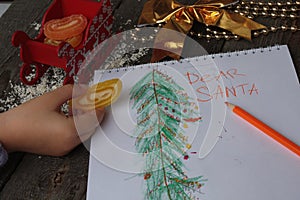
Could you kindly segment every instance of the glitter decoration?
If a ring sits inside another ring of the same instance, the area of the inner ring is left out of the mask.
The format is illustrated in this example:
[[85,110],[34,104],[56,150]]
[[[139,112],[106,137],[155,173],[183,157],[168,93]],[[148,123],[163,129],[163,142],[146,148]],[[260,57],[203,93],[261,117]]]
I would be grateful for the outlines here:
[[188,128],[188,124],[184,123],[183,126],[183,128]]
[[189,149],[192,147],[191,144],[186,144],[186,148]]
[[184,160],[188,160],[189,158],[189,156],[188,155],[184,155]]
[[49,68],[47,72],[45,74],[41,79],[39,84],[30,86],[26,85],[22,83],[13,83],[10,79],[9,84],[9,92],[4,91],[1,95],[0,104],[0,112],[3,112],[8,110],[28,101],[45,93],[53,90],[61,86],[62,86],[63,81],[65,76],[65,72],[62,69],[58,68]]

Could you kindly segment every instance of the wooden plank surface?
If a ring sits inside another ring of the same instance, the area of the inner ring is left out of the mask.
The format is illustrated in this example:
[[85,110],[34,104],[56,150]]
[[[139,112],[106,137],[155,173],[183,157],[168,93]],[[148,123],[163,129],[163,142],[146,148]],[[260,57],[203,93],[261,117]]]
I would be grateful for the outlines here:
[[3,188],[0,194],[0,199],[49,199],[53,200],[60,199],[85,199],[85,195],[87,182],[88,154],[87,150],[82,146],[80,146],[65,157],[54,157],[42,156],[31,154],[27,154],[24,156],[22,161],[15,170],[13,174],[11,175],[9,180]]
[[[68,155],[63,157],[52,157],[29,154],[18,153],[11,155],[8,165],[0,170],[0,199],[85,199],[89,154],[87,150],[81,145]],[[10,40],[14,31],[18,30],[22,30],[29,34],[30,37],[34,37],[37,33],[34,23],[40,23],[42,17],[52,0],[14,0],[13,4],[8,10],[0,19],[0,96],[3,95],[3,91],[10,91],[9,80],[15,83],[19,81],[19,66],[21,62],[18,55],[19,50],[10,44]],[[294,33],[288,32],[279,32],[255,38],[251,42],[244,40],[235,41],[215,40],[207,41],[204,39],[196,40],[210,53],[215,53],[246,49],[257,47],[263,47],[278,44],[288,44],[299,78],[300,68],[300,53],[299,48],[300,36],[299,32]],[[137,21],[145,0],[138,1],[126,0],[113,0],[114,18],[115,19],[113,27],[114,31],[133,29]],[[266,19],[260,18],[259,21],[263,22],[268,25],[280,24],[279,20]],[[190,1],[180,1],[186,3]]]

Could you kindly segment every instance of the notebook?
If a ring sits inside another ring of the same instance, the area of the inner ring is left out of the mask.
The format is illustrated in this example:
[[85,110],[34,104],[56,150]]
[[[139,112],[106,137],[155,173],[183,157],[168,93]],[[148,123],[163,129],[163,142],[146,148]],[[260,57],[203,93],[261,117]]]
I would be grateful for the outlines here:
[[106,71],[95,71],[94,83],[118,77],[122,81],[123,87],[120,97],[107,111],[104,121],[91,139],[91,144],[87,196],[88,200],[107,199],[139,200],[146,199],[159,199],[244,200],[283,200],[281,199],[298,200],[300,195],[300,158],[227,109],[223,102],[227,101],[243,108],[300,146],[300,112],[299,101],[300,97],[299,82],[287,46],[275,46],[228,53],[182,59],[184,60],[141,65]]

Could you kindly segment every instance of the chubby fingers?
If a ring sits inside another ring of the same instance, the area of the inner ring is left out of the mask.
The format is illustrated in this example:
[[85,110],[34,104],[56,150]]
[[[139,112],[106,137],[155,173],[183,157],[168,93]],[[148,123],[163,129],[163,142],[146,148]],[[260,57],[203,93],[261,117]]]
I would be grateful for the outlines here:
[[41,101],[40,101],[43,106],[43,107],[47,107],[51,109],[57,109],[64,103],[73,98],[81,95],[85,93],[88,88],[88,86],[87,85],[77,84],[73,85],[71,84],[67,84],[48,93],[39,97]]
[[73,86],[74,85],[68,84],[54,90],[39,97],[39,101],[42,106],[45,107],[52,109],[56,109],[61,106],[61,105],[67,101],[72,98]]
[[90,137],[92,136],[92,135],[103,119],[105,114],[105,110],[103,107],[102,109],[98,109],[83,113],[84,114],[79,114],[69,118],[71,120],[73,120],[77,133],[78,143],[84,142],[86,140]]

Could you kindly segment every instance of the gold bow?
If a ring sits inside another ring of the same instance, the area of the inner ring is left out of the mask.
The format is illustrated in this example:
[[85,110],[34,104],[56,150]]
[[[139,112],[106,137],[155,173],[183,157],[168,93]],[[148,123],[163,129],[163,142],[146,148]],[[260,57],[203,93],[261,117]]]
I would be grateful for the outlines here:
[[[199,0],[193,5],[183,5],[173,0],[148,0],[143,7],[142,13],[139,19],[139,25],[149,25],[164,23],[163,28],[174,30],[184,34],[184,37],[179,35],[171,37],[173,41],[170,41],[170,36],[161,31],[157,34],[152,57],[151,62],[157,61],[167,56],[179,59],[182,51],[185,35],[189,32],[193,25],[194,20],[195,20],[208,26],[216,26],[229,31],[246,39],[251,40],[251,31],[266,28],[266,27],[249,19],[249,18],[243,16],[235,13],[230,13],[223,9],[221,9],[238,1],[236,0]],[[169,48],[172,52],[168,52],[158,49],[164,44],[164,49]]]

